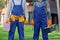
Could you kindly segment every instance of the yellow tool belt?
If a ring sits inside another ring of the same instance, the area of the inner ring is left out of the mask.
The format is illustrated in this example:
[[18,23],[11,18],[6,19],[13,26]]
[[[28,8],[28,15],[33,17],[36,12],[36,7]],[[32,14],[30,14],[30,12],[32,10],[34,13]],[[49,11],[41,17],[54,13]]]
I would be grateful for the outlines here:
[[11,21],[19,20],[17,21],[21,22],[24,22],[24,15],[17,16],[13,15],[10,16]]

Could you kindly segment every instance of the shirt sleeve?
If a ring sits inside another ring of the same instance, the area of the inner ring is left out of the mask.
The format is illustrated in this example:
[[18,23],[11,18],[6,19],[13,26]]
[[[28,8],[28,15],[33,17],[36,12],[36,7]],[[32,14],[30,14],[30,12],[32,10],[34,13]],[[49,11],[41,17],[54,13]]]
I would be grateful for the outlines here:
[[48,1],[46,1],[47,7],[47,12],[50,12],[50,6]]
[[51,18],[50,6],[48,2],[49,1],[46,1],[47,7],[47,15],[48,19],[52,19]]
[[34,19],[34,15],[35,5],[35,1],[33,4],[32,16],[32,19]]
[[28,20],[29,16],[28,18],[28,11],[26,3],[26,0],[23,0],[22,7],[23,5],[24,14],[27,20]]
[[12,0],[9,0],[9,2],[7,6],[6,14],[5,15],[5,19],[9,18],[10,14],[11,11],[13,6],[12,5]]

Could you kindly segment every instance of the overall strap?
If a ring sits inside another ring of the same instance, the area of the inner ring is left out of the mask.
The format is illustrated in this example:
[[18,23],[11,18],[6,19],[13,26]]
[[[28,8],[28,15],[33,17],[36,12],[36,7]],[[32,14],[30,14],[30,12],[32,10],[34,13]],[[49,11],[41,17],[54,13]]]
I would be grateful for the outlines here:
[[40,5],[40,1],[38,0],[37,0],[34,2],[34,6],[39,5]]
[[15,6],[14,0],[12,0],[12,1]]

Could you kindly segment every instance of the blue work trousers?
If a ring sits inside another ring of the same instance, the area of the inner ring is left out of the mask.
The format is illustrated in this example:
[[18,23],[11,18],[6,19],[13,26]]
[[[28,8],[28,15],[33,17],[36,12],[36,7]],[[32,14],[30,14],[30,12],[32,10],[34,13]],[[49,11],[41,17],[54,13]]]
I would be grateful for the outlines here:
[[19,40],[24,40],[24,23],[23,22],[19,22],[17,19],[16,21],[12,21],[10,24],[10,29],[8,37],[8,40],[14,40],[14,35],[16,27],[18,28]]
[[45,32],[44,28],[45,29],[46,26],[47,28],[47,18],[46,13],[44,8],[43,7],[41,8],[35,8],[34,13],[34,33],[33,40],[38,40],[39,39],[40,27],[42,30],[42,34],[43,40],[48,40],[48,34],[49,33]]

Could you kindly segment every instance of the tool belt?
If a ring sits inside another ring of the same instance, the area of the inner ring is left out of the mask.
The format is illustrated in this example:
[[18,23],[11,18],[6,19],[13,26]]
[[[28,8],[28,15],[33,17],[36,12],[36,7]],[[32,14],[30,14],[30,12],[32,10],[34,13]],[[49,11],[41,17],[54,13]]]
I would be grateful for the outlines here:
[[13,15],[10,15],[10,17],[11,21],[15,21],[18,20],[20,22],[24,22],[24,15],[17,16]]

